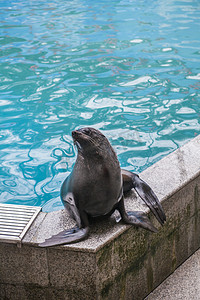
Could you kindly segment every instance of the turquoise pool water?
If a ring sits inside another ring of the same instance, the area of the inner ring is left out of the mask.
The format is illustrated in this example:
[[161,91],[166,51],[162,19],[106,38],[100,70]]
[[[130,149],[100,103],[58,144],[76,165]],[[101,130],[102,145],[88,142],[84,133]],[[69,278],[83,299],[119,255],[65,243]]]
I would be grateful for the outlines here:
[[58,209],[62,207],[59,197],[60,184],[72,169],[76,156],[70,132],[76,128],[84,126],[93,126],[101,130],[109,139],[117,153],[122,167],[138,172],[143,170],[200,133],[200,27],[200,1],[152,1],[148,0],[134,1],[129,0],[119,1],[77,1],[55,0],[49,1],[0,1],[0,179],[0,202],[33,205],[42,205],[46,211]]

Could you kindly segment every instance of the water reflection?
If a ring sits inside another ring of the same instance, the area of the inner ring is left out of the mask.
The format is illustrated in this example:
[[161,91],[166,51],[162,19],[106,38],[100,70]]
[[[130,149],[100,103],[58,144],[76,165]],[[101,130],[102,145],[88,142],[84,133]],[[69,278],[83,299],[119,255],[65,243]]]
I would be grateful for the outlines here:
[[199,111],[200,102],[199,97],[200,79],[198,67],[200,58],[198,26],[200,14],[198,1],[148,1],[101,1],[101,5],[94,1],[62,1],[54,0],[49,3],[44,1],[30,2],[22,1],[18,2],[10,0],[0,2],[0,143],[1,202],[36,205],[45,205],[45,209],[58,209],[61,204],[59,200],[59,187],[64,178],[72,169],[75,159],[75,152],[70,131],[82,126],[95,126],[107,135],[118,154],[121,165],[127,169],[139,172],[169,153],[200,132]]

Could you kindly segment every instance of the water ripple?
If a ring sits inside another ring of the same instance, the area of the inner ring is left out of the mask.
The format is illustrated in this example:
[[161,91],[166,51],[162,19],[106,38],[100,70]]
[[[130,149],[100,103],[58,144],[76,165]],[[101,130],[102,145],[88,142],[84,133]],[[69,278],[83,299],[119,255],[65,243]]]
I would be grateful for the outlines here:
[[139,172],[177,148],[200,132],[199,98],[200,78],[198,66],[200,61],[199,23],[200,13],[198,1],[154,1],[146,5],[147,1],[102,1],[101,5],[95,2],[54,0],[48,3],[41,0],[31,4],[24,1],[4,1],[0,2],[0,150],[0,171],[2,178],[0,185],[1,202],[35,205],[44,205],[46,210],[59,209],[61,205],[59,198],[59,187],[66,175],[72,170],[76,154],[71,136],[71,131],[82,126],[95,126],[107,135],[118,154],[121,165],[127,169]]

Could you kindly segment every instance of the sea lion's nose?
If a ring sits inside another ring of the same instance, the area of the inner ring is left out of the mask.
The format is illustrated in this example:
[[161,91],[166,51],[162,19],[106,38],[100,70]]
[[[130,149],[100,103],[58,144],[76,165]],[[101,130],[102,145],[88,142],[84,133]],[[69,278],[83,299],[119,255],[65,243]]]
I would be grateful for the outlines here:
[[77,131],[79,130],[76,130],[72,131],[72,136],[73,138],[77,137],[79,132]]

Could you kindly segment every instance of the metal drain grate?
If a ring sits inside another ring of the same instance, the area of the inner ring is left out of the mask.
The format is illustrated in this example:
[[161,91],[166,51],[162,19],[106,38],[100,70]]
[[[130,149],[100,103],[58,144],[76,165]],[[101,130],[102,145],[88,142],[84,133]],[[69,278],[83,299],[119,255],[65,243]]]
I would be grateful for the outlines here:
[[0,204],[0,242],[4,241],[12,243],[15,243],[20,242],[31,225],[34,220],[37,216],[41,210],[41,207],[27,206],[18,205],[6,204]]

